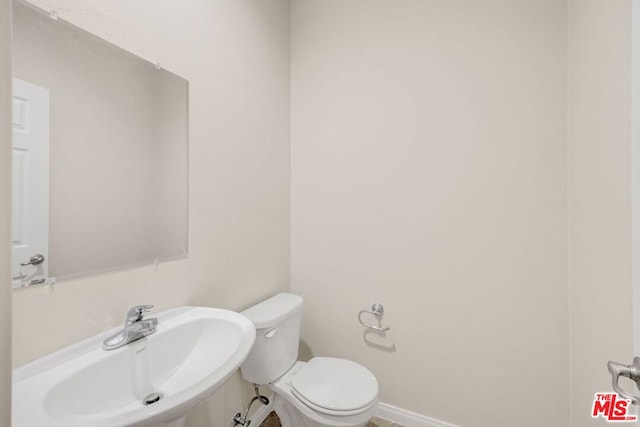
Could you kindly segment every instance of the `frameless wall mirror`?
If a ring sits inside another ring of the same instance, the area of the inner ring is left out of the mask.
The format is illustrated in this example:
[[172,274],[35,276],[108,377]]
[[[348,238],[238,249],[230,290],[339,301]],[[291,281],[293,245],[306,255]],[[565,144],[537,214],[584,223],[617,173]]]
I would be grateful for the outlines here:
[[184,257],[187,253],[188,227],[188,82],[81,29],[26,4],[14,2],[13,187],[13,287],[84,276]]

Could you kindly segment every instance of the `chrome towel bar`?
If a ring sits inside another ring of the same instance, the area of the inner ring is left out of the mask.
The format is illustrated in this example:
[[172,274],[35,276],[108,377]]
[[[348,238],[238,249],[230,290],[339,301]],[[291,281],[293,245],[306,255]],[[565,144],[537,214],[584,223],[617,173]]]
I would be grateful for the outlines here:
[[388,331],[391,328],[389,327],[376,326],[365,324],[362,319],[362,315],[366,313],[375,316],[380,325],[380,319],[384,313],[384,308],[382,304],[378,303],[373,303],[370,310],[361,310],[358,315],[358,319],[360,324],[366,328],[382,332]]

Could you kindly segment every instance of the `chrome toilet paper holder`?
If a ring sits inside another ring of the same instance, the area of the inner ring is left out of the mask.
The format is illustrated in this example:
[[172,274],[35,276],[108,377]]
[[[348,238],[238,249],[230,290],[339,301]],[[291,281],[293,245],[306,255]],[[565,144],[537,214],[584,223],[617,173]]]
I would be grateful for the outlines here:
[[364,313],[374,315],[380,324],[380,319],[384,313],[384,308],[382,304],[378,303],[373,303],[370,310],[361,310],[358,315],[358,320],[361,325],[366,328],[382,332],[389,331],[390,327],[386,327],[370,325],[365,323],[362,319],[362,316]]

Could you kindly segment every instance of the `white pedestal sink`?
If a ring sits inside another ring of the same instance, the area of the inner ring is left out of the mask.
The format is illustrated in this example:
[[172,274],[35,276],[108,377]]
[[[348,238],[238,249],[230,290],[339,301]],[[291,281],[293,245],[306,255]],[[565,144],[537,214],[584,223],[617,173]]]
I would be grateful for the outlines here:
[[[157,331],[153,334],[115,350],[109,351],[102,350],[102,341],[118,330],[111,330],[15,369],[13,373],[13,427],[56,426],[100,427],[131,426],[181,426],[186,412],[220,387],[225,380],[239,367],[249,353],[255,339],[254,325],[244,316],[228,310],[199,307],[181,307],[156,314],[159,321]],[[146,406],[142,401],[154,392],[162,397],[156,402]]]

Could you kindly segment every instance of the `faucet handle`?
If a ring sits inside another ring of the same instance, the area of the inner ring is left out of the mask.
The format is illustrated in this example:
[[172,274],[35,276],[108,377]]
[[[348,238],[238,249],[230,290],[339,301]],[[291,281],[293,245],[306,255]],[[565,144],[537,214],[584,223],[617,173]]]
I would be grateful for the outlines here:
[[142,320],[144,316],[144,313],[149,311],[155,306],[151,305],[140,305],[132,307],[128,312],[126,319],[126,324],[131,326],[131,324]]

